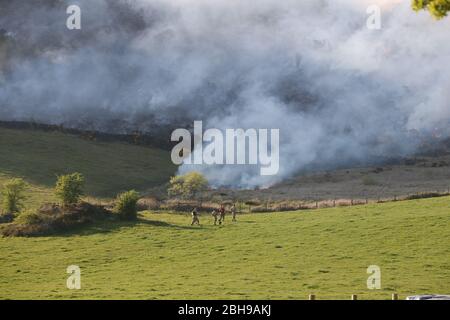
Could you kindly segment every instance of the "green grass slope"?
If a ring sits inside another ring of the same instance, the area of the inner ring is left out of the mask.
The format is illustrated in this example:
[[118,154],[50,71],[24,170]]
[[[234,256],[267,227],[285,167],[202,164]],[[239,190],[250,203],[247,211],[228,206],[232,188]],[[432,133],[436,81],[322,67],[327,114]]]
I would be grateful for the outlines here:
[[113,197],[117,192],[133,188],[143,190],[166,183],[170,176],[174,174],[176,169],[170,160],[170,153],[166,151],[121,143],[111,143],[87,141],[75,136],[53,132],[46,132],[27,130],[19,130],[0,128],[0,185],[7,179],[11,177],[22,177],[33,186],[29,203],[37,203],[41,201],[52,200],[52,191],[57,175],[69,173],[77,171],[83,173],[86,179],[86,192],[89,196],[102,197]]
[[[360,299],[389,299],[391,294],[397,291],[402,299],[411,294],[450,293],[450,197],[286,213],[240,215],[238,223],[231,223],[228,216],[225,226],[212,226],[210,216],[201,216],[202,227],[189,227],[190,217],[185,215],[146,213],[135,223],[108,223],[91,227],[80,231],[53,237],[31,238],[0,238],[0,298],[37,299],[85,298],[144,299],[305,299],[310,292],[316,294],[318,299],[349,299],[351,294],[358,294]],[[81,290],[66,289],[66,267],[73,264],[81,267]],[[377,265],[381,268],[382,290],[368,290],[366,284],[368,275],[365,271],[369,265]]]

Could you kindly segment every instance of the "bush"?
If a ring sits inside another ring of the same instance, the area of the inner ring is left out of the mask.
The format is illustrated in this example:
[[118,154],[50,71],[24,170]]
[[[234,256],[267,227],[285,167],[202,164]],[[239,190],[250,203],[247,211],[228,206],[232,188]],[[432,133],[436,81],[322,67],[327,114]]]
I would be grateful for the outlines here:
[[0,235],[7,236],[37,236],[55,234],[64,231],[72,230],[78,227],[95,221],[99,221],[107,219],[111,216],[109,211],[102,206],[97,206],[83,202],[63,207],[59,205],[47,203],[43,205],[36,211],[27,211],[20,214],[13,222],[3,226],[0,229]]
[[18,215],[14,221],[15,223],[23,225],[28,225],[39,224],[43,222],[44,222],[44,218],[41,215],[34,211],[24,211]]
[[5,183],[1,192],[2,196],[2,207],[6,214],[12,214],[20,211],[23,206],[22,201],[26,198],[23,194],[26,187],[26,184],[24,180],[18,178],[9,180]]
[[58,176],[58,177],[55,189],[55,194],[61,201],[64,207],[65,206],[78,203],[78,202],[83,194],[84,178],[82,174],[78,173],[73,173],[66,175]]
[[206,178],[202,174],[198,172],[191,172],[184,175],[172,177],[170,180],[170,186],[168,190],[168,195],[174,197],[180,197],[186,199],[191,198],[195,198],[197,194],[201,192],[206,190],[208,186],[208,182]]
[[129,191],[125,192],[118,195],[116,200],[115,211],[121,219],[128,220],[133,220],[137,218],[137,203],[139,199],[139,193],[134,190]]

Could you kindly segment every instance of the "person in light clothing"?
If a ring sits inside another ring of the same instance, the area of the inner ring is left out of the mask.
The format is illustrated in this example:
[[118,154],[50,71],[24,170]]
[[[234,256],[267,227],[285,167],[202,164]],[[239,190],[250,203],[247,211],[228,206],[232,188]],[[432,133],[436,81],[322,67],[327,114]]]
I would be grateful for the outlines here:
[[213,210],[211,214],[213,216],[214,220],[214,225],[217,225],[218,217],[219,217],[219,213],[215,210]]
[[200,225],[200,221],[199,220],[197,208],[194,208],[191,214],[192,216],[192,221],[191,226],[193,226],[195,224]]

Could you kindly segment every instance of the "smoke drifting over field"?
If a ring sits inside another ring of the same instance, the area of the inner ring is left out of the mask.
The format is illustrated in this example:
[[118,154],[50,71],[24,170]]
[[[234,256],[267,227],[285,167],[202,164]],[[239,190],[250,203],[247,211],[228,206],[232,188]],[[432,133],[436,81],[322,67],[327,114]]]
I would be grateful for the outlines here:
[[[257,168],[249,166],[199,167],[215,185],[267,186],[313,165],[332,166],[352,161],[364,161],[379,156],[399,156],[414,153],[418,146],[415,131],[426,135],[437,131],[444,136],[449,136],[450,56],[449,20],[433,21],[427,13],[416,14],[410,10],[409,1],[377,1],[381,4],[400,3],[382,8],[382,30],[367,30],[367,2],[359,0],[271,0],[249,1],[225,0],[140,0],[134,1],[116,0],[54,1],[1,0],[0,5],[0,120],[23,120],[116,132],[124,132],[137,129],[154,133],[159,126],[184,126],[201,119],[208,128],[280,128],[280,172],[278,176],[261,177]],[[66,6],[77,3],[82,9],[82,30],[66,29]],[[182,166],[181,171],[193,169]]]

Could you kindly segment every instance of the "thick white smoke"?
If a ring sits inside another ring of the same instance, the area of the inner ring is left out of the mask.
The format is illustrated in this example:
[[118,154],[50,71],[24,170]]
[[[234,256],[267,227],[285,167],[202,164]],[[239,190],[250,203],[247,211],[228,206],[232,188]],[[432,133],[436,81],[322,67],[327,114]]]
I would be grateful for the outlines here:
[[[199,167],[214,184],[246,187],[267,186],[298,172],[315,166],[330,167],[354,161],[365,162],[378,157],[394,157],[414,153],[418,146],[413,132],[429,133],[438,130],[445,136],[449,136],[450,54],[449,20],[436,22],[426,13],[413,13],[409,1],[315,0],[263,0],[255,1],[221,0],[139,0],[27,1],[1,1],[0,25],[9,55],[0,55],[2,72],[0,83],[0,120],[27,120],[111,131],[124,131],[135,128],[151,132],[155,126],[187,124],[202,119],[207,127],[224,128],[280,128],[280,174],[272,177],[261,177],[257,168],[247,166]],[[70,31],[65,28],[65,7],[78,2],[82,11],[82,30]],[[368,30],[366,7],[374,2],[382,5],[382,30]],[[194,169],[183,165],[181,172]]]

